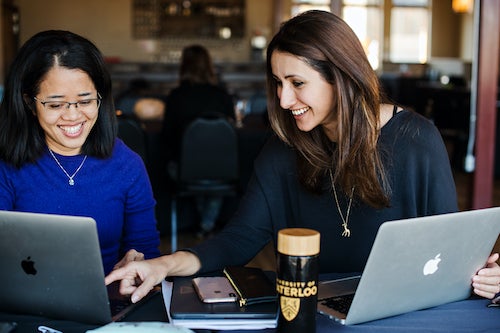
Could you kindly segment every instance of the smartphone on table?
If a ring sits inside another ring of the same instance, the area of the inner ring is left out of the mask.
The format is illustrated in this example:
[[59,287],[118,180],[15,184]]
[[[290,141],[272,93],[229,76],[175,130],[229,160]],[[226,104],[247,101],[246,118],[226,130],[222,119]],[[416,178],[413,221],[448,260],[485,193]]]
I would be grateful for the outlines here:
[[229,281],[225,276],[219,276],[215,277],[197,277],[192,279],[193,286],[202,302],[206,303],[237,302],[238,297],[236,292]]

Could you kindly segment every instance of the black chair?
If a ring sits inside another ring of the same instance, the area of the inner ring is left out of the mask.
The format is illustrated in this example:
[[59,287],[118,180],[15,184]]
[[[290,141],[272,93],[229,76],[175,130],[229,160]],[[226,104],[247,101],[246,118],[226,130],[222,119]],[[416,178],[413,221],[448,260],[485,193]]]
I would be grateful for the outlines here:
[[146,165],[148,165],[148,154],[147,139],[146,134],[139,122],[131,118],[122,115],[118,117],[118,137],[123,140],[125,144],[139,155],[140,155]]
[[264,91],[260,91],[260,90],[255,92],[255,93],[251,95],[247,102],[247,114],[263,114],[267,112],[267,101],[266,92]]
[[181,197],[193,197],[201,195],[223,197],[238,195],[239,173],[238,145],[237,133],[229,121],[222,117],[207,116],[197,118],[189,124],[184,132],[181,144],[180,155],[176,179],[174,179],[174,189],[171,202],[171,248],[173,253],[177,247],[177,199]]

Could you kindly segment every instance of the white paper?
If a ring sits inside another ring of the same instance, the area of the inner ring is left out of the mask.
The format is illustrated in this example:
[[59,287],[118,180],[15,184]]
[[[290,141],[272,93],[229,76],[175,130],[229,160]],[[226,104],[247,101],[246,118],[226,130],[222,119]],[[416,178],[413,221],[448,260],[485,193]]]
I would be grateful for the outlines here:
[[[193,333],[195,332],[185,327],[179,327],[169,323],[161,322],[113,322],[104,326],[91,330],[87,330],[86,333],[139,333],[143,332],[154,333]],[[56,331],[51,331],[46,333],[56,333]]]
[[165,280],[162,283],[162,290],[163,298],[169,322],[177,326],[180,326],[192,329],[201,329],[224,330],[253,330],[271,328],[275,328],[277,325],[277,318],[271,319],[172,319],[170,313],[170,305],[172,294],[173,283]]

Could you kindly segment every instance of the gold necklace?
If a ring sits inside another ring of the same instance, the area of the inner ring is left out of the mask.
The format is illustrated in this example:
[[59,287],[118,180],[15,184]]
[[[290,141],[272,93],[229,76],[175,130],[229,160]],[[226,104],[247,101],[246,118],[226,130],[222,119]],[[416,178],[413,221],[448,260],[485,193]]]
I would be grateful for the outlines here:
[[348,229],[348,225],[353,198],[354,191],[355,187],[353,186],[351,189],[351,193],[349,197],[349,201],[345,218],[340,207],[333,178],[331,169],[329,169],[329,174],[333,190],[335,200],[337,208],[338,211],[343,223],[342,224],[343,229],[342,236],[345,237],[350,237],[351,232],[349,228]]

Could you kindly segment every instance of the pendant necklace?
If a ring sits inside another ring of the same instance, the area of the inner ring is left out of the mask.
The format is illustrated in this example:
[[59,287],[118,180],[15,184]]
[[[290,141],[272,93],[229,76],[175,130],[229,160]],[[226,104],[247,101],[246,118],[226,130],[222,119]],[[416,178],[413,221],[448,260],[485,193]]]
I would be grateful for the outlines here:
[[60,168],[65,174],[68,178],[68,182],[70,186],[73,186],[75,183],[73,179],[83,166],[87,158],[87,155],[84,156],[83,160],[74,173],[70,176],[58,160],[50,148],[48,148],[49,152],[57,164]]
[[330,179],[332,186],[335,200],[338,212],[341,218],[343,223],[342,224],[343,229],[342,236],[345,237],[350,237],[351,232],[349,228],[348,229],[348,225],[353,198],[354,191],[355,187],[354,186],[351,188],[351,192],[349,197],[349,201],[345,218],[344,216],[340,207],[340,206],[335,187],[331,169],[329,169],[329,173]]

